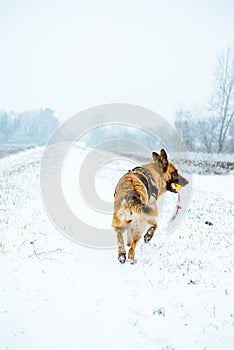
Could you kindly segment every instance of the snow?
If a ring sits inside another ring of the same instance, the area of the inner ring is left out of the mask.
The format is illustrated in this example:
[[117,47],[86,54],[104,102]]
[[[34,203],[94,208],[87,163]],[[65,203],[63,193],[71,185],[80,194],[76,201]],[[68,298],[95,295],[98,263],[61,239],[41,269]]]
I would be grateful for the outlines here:
[[[164,210],[159,219],[159,226],[154,237],[148,245],[141,240],[136,251],[137,262],[134,266],[128,263],[122,265],[118,262],[116,250],[96,250],[83,247],[66,238],[54,228],[47,216],[41,202],[39,178],[43,148],[39,148],[0,160],[0,272],[1,276],[0,297],[0,349],[4,350],[97,349],[128,349],[132,347],[136,350],[219,349],[230,350],[234,348],[234,279],[233,266],[234,262],[233,221],[233,176],[205,175],[193,175],[193,191],[190,207],[181,225],[170,236],[164,232],[177,199],[174,194],[167,193]],[[96,182],[97,192],[106,200],[111,200],[116,180],[133,165],[120,160],[109,163],[98,172]],[[77,195],[72,197],[76,177],[72,178],[70,186],[64,169],[64,190],[68,200],[74,209],[83,207],[82,199]],[[105,227],[109,224],[111,215],[95,214],[98,227]],[[78,149],[80,162],[87,154],[87,149]],[[84,211],[85,220],[90,220],[90,212]],[[208,220],[212,225],[204,224]]]
[[[190,160],[196,161],[200,161],[227,162],[234,162],[234,153],[211,153],[193,152],[188,152],[187,155]],[[179,160],[180,158],[180,153],[176,153],[178,158]]]
[[195,182],[194,186],[198,189],[203,192],[210,191],[208,192],[217,196],[217,197],[226,198],[227,200],[234,201],[234,188],[233,175],[220,176],[218,175],[200,177],[199,175],[195,174],[193,176],[193,182]]

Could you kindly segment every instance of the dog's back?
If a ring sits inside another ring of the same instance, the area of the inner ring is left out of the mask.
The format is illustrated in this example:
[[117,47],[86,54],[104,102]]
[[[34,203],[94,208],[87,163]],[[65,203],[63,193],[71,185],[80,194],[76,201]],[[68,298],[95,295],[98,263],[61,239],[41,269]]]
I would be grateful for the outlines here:
[[[136,172],[129,172],[122,177],[119,181],[116,187],[115,193],[114,212],[118,213],[123,210],[134,213],[140,214],[143,212],[147,211],[148,198],[148,194],[147,189],[143,182],[139,178],[136,174]],[[124,222],[121,223],[124,224]]]

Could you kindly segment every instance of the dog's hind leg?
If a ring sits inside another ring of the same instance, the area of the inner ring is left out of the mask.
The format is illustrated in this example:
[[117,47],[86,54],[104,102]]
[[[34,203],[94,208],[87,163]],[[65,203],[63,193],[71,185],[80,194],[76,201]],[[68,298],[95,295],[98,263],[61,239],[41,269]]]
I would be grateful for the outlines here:
[[125,263],[126,259],[126,253],[124,245],[123,233],[123,229],[119,227],[116,227],[115,230],[117,234],[118,250],[118,259],[122,264]]
[[140,232],[138,235],[134,235],[134,237],[132,241],[131,246],[128,252],[128,259],[131,260],[133,261],[131,262],[134,262],[135,256],[135,249],[137,244],[141,237]]
[[132,233],[130,228],[128,226],[127,235],[127,246],[130,247],[132,243]]
[[154,235],[154,233],[157,227],[157,224],[155,220],[151,219],[149,220],[148,221],[148,222],[151,226],[147,231],[145,235],[144,234],[144,239],[145,243],[147,243],[151,240]]

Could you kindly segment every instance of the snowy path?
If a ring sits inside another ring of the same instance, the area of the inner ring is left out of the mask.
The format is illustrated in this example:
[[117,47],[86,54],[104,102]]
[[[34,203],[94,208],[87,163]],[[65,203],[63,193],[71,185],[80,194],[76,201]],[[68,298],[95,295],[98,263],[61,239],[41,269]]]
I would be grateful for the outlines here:
[[[172,235],[166,236],[163,229],[166,218],[162,217],[157,233],[148,246],[140,243],[137,252],[137,265],[119,265],[115,250],[95,250],[82,247],[70,241],[58,233],[47,218],[40,200],[39,182],[40,162],[43,150],[37,149],[0,161],[0,274],[1,278],[0,295],[0,350],[55,350],[100,349],[168,350],[195,349],[230,350],[234,348],[234,272],[233,200],[234,186],[233,176],[194,176],[193,194],[190,208],[181,226]],[[112,194],[112,173],[104,177],[109,184],[109,190]],[[168,201],[173,203],[172,194],[168,194]],[[205,221],[209,221],[214,225],[208,226]]]

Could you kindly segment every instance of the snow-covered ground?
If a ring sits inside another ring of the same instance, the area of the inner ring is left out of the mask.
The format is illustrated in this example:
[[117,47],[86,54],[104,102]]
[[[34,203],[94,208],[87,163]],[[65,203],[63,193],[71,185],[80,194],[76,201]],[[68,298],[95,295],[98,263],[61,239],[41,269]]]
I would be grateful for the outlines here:
[[[133,265],[128,264],[122,265],[118,262],[116,250],[98,250],[85,248],[64,237],[53,226],[45,214],[40,195],[40,165],[43,149],[38,148],[0,161],[0,350],[65,350],[90,349],[181,350],[196,349],[225,350],[234,349],[234,241],[233,219],[234,179],[233,175],[221,176],[208,176],[194,175],[192,199],[187,214],[182,223],[175,232],[169,235],[165,234],[165,229],[171,210],[175,204],[176,196],[168,192],[166,198],[167,206],[160,217],[158,230],[151,242],[146,245],[141,241],[137,249],[137,264]],[[120,162],[117,169],[113,166],[100,171],[97,181],[97,191],[107,199],[112,196],[116,179],[128,169],[125,162]],[[78,209],[82,200],[76,197]],[[80,148],[79,153],[84,156],[86,151]]]

